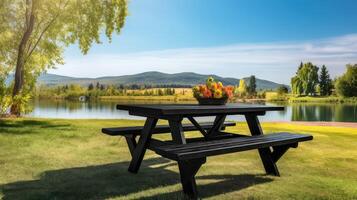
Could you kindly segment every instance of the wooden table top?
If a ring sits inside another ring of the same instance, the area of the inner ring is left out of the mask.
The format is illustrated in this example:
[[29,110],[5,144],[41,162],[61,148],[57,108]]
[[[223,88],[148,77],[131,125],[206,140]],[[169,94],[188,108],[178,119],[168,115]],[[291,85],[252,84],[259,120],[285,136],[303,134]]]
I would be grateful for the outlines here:
[[216,105],[209,105],[187,104],[118,104],[117,109],[121,110],[125,110],[129,111],[129,114],[133,115],[146,116],[144,115],[153,116],[159,116],[180,115],[195,116],[226,114],[226,115],[256,113],[270,111],[279,111],[284,110],[284,107],[278,106],[270,106],[262,105],[250,104],[234,103],[236,104]]

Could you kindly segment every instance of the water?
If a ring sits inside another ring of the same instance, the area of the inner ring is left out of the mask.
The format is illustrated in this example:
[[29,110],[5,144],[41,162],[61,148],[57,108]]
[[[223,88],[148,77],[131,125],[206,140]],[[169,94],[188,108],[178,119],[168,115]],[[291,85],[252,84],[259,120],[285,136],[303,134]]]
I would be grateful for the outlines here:
[[[94,118],[103,119],[144,119],[141,117],[131,116],[125,111],[116,110],[116,103],[146,103],[142,101],[134,102],[102,101],[81,102],[77,101],[53,100],[37,100],[33,102],[33,111],[26,115],[30,117],[49,118],[61,118],[84,119]],[[285,106],[285,111],[277,111],[267,112],[265,116],[260,117],[260,121],[325,121],[348,122],[357,122],[357,104],[335,104],[331,103],[317,104],[306,103],[302,104],[278,104],[281,106]],[[229,116],[228,119],[242,121],[244,120],[242,116]],[[279,105],[272,103],[266,103],[266,105]],[[148,102],[151,103],[158,103],[156,102]]]

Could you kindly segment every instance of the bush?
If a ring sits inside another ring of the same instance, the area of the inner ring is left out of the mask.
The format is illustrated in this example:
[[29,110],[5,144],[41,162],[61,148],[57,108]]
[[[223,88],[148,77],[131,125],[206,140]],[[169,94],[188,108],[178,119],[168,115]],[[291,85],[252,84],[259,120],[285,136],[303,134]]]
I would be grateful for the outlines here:
[[286,86],[282,85],[278,87],[277,90],[278,95],[282,95],[287,94],[289,90]]
[[355,65],[347,65],[347,72],[337,79],[335,87],[336,89],[337,94],[344,97],[356,97],[357,95],[357,64],[353,64]]

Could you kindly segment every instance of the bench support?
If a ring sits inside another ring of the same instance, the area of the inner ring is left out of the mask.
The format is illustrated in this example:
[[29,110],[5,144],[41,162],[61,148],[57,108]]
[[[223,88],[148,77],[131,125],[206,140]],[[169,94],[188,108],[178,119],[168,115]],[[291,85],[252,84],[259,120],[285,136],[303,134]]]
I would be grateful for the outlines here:
[[150,139],[151,139],[152,131],[155,127],[157,123],[158,119],[154,118],[147,118],[143,129],[137,145],[136,146],[132,154],[132,158],[128,171],[133,173],[137,173],[139,169],[144,156],[146,150],[149,145]]
[[202,164],[206,163],[206,159],[205,157],[203,158],[195,159],[178,161],[179,168],[180,172],[181,181],[183,189],[185,195],[192,199],[197,199],[198,197],[197,187],[196,185],[195,176]]
[[[276,176],[280,176],[277,166],[275,162],[271,151],[270,148],[262,148],[258,149],[264,167],[267,174]],[[257,115],[250,114],[246,114],[245,117],[248,124],[248,126],[252,135],[263,135],[263,132],[258,119]],[[278,160],[280,158],[283,153],[285,153],[285,152],[287,149],[279,156]]]
[[126,136],[125,137],[126,141],[131,155],[133,158],[134,151],[137,145],[137,143],[135,137],[136,139],[136,135],[128,135]]
[[288,149],[292,147],[292,148],[296,148],[298,144],[297,142],[296,144],[290,145],[277,146],[273,147],[273,153],[272,151],[271,156],[273,160],[275,163],[286,153]]

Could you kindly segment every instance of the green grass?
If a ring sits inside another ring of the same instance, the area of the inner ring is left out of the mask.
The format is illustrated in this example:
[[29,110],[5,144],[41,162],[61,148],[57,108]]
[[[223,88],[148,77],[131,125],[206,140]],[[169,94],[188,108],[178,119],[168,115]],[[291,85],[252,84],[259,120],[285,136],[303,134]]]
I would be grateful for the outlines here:
[[[144,121],[116,120],[59,120],[37,119],[9,119],[0,121],[0,198],[7,199],[165,199],[178,199],[182,197],[178,171],[176,163],[159,157],[149,151],[146,155],[139,173],[134,175],[127,172],[128,163],[130,156],[123,138],[105,136],[99,132],[102,127],[118,126],[141,125]],[[291,149],[278,163],[282,177],[266,176],[256,150],[213,157],[210,157],[197,174],[198,189],[201,197],[207,199],[357,199],[357,129],[349,128],[307,126],[270,123],[263,123],[264,132],[285,131],[309,133],[314,134],[314,141],[301,143],[297,149]],[[234,131],[247,133],[247,126],[240,122],[236,127],[228,128],[228,131]]]
[[194,96],[184,95],[165,95],[163,96],[100,96],[99,99],[102,100],[110,100],[129,101],[154,101],[167,102],[192,101],[197,101],[192,97]]
[[313,102],[314,103],[357,103],[357,97],[339,97],[332,96],[328,97],[291,97],[289,98],[289,102],[294,103]]
[[281,101],[285,101],[291,103],[357,103],[357,97],[348,97],[330,96],[325,97],[317,96],[305,96],[297,97],[291,94],[282,95],[278,95],[278,93],[276,92],[266,92],[266,96],[265,100],[268,101],[272,102]]

